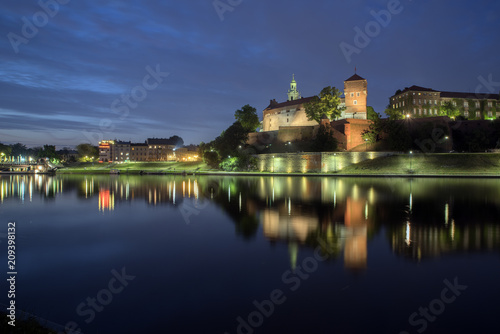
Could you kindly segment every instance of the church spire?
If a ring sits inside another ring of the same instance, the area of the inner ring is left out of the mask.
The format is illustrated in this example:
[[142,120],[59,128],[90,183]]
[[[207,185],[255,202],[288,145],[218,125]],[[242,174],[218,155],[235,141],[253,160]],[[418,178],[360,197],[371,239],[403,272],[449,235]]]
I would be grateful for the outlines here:
[[301,96],[298,90],[297,89],[297,84],[295,80],[294,74],[293,74],[291,83],[290,84],[290,89],[288,92],[288,101],[297,100],[301,98]]

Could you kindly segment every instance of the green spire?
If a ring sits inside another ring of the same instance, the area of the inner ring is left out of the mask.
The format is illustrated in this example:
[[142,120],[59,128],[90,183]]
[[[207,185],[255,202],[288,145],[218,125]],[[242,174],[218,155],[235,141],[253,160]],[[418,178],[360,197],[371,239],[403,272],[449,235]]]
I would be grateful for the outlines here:
[[301,96],[298,90],[297,89],[297,84],[295,80],[294,74],[293,74],[291,83],[290,84],[290,89],[288,92],[288,101],[297,100],[301,98]]

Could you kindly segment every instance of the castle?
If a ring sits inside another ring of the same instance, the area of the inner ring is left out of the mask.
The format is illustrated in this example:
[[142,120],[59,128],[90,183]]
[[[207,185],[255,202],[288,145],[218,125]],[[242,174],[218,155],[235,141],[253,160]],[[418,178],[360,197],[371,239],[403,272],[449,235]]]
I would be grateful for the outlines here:
[[[303,98],[297,88],[297,83],[293,75],[288,92],[288,100],[279,104],[275,99],[271,100],[269,105],[263,112],[262,131],[276,131],[283,127],[315,126],[319,124],[313,120],[308,120],[305,111],[305,104],[311,101],[315,97],[309,97]],[[341,99],[341,106],[346,108],[337,120],[344,119],[367,119],[367,80],[356,74],[344,81],[344,93]]]

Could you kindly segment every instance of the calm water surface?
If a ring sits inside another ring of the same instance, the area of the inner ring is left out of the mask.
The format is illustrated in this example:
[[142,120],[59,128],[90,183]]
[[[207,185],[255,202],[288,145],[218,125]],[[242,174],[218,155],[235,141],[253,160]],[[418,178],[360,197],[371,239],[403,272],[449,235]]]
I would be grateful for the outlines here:
[[[488,179],[447,179],[284,177],[211,177],[123,176],[0,176],[0,240],[2,277],[7,277],[7,223],[16,222],[16,304],[19,310],[38,316],[41,322],[58,331],[93,333],[483,333],[497,332],[500,294],[498,284],[500,276],[500,181]],[[0,304],[8,304],[6,280],[2,278]]]

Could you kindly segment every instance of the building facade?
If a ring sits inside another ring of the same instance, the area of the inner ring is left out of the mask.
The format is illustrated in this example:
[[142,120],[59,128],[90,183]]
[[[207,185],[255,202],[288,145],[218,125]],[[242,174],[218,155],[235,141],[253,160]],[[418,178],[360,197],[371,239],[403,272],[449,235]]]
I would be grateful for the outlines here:
[[135,143],[112,140],[104,140],[99,143],[99,162],[109,162],[150,161],[196,161],[200,160],[197,150],[197,147],[193,147],[194,151],[187,148],[176,148],[168,139],[154,138],[149,138],[143,143]]
[[451,102],[459,111],[461,116],[467,119],[474,120],[496,119],[500,117],[500,101],[499,94],[485,94],[439,91],[414,85],[403,90],[398,90],[395,95],[391,96],[389,102],[392,109],[400,112],[402,117],[427,117],[440,115],[440,107],[447,102]]
[[[303,98],[297,88],[297,83],[293,75],[288,94],[288,101],[279,103],[275,99],[271,100],[269,105],[263,112],[262,131],[276,131],[283,127],[315,126],[319,124],[313,120],[308,120],[305,110],[305,104],[313,100],[314,97],[309,97]],[[348,79],[344,81],[344,95],[341,99],[341,107],[346,107],[342,114],[338,119],[354,118],[361,119],[366,119],[367,113],[366,109],[367,105],[367,80],[355,74]]]

